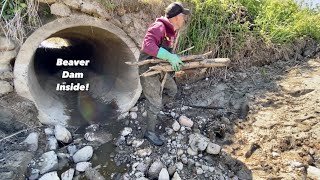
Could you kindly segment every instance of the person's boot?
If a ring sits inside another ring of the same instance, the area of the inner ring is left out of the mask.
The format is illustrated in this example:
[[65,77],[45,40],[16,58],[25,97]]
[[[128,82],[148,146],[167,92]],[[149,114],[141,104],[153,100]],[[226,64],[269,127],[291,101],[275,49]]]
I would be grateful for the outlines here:
[[145,138],[151,143],[155,145],[160,146],[164,144],[163,140],[161,140],[159,136],[155,133],[155,128],[157,121],[157,115],[150,111],[148,111],[147,114],[147,129],[144,135]]

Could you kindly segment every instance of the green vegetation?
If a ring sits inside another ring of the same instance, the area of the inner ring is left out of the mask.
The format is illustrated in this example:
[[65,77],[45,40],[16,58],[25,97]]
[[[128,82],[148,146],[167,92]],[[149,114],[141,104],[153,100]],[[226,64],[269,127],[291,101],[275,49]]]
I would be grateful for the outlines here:
[[248,40],[252,39],[256,41],[261,40],[267,45],[282,45],[291,43],[295,40],[300,38],[309,37],[314,39],[320,42],[320,8],[315,9],[303,8],[302,3],[298,4],[293,0],[183,0],[183,3],[188,5],[192,10],[192,16],[189,21],[189,25],[187,29],[181,36],[180,40],[181,50],[191,46],[195,46],[193,52],[197,53],[209,50],[215,50],[218,56],[230,57],[244,46]]

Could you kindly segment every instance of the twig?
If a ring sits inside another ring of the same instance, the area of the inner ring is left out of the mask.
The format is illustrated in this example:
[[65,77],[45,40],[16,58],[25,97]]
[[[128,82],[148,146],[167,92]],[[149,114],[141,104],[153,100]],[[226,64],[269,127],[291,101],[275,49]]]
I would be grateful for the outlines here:
[[33,129],[40,127],[42,126],[35,126],[37,127],[28,128],[17,132],[8,136],[1,139],[0,138],[0,142],[1,142],[12,137],[17,135],[23,132]]
[[[230,63],[230,59],[226,58],[217,58],[215,59],[208,59],[200,61],[194,62],[189,62],[184,64],[181,68],[181,70],[191,69],[196,68],[200,68],[217,67],[221,67],[228,66]],[[171,65],[158,65],[150,67],[150,69],[158,71],[170,72],[173,71]]]
[[165,85],[168,74],[169,73],[165,73],[164,77],[161,84],[161,89],[160,94],[162,94],[164,86]]
[[195,47],[193,46],[191,47],[186,49],[182,51],[177,53],[178,55],[190,50],[191,50]]
[[[161,71],[151,71],[151,68],[150,71],[147,72],[145,72],[140,75],[141,77],[148,77],[148,76],[151,76],[156,74],[160,74],[161,73]],[[150,72],[151,71],[151,72]]]
[[[166,63],[168,63],[168,61],[159,59],[150,59],[146,60],[137,62],[124,62],[127,64],[133,66],[140,66],[148,64]],[[204,54],[200,55],[193,55],[181,57],[181,61],[187,61],[199,59],[204,59],[213,52],[211,51]]]

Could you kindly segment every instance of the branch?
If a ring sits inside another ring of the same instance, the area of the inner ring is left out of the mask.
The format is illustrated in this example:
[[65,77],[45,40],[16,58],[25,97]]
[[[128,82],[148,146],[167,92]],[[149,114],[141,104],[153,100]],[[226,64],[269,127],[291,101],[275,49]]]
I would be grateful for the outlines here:
[[[127,64],[133,66],[140,66],[148,64],[166,63],[168,63],[168,61],[159,59],[147,59],[149,60],[145,60],[137,62],[124,62]],[[210,51],[206,53],[201,55],[193,55],[181,57],[181,61],[189,61],[199,59],[204,59],[213,52],[211,51]]]

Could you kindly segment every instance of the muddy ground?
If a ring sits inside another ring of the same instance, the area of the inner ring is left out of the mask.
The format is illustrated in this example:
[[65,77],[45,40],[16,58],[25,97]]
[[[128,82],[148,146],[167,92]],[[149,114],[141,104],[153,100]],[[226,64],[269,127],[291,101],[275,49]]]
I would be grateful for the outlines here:
[[[168,170],[170,175],[175,171],[184,179],[317,179],[307,170],[311,167],[320,168],[320,63],[320,52],[312,58],[304,58],[300,60],[278,61],[274,63],[260,67],[252,67],[242,71],[218,70],[220,76],[210,77],[193,83],[180,85],[180,92],[175,102],[166,104],[159,118],[158,131],[166,142],[164,146],[159,147],[150,145],[146,140],[139,147],[131,145],[133,140],[142,140],[145,127],[144,110],[145,99],[141,98],[137,104],[137,118],[129,116],[117,121],[116,130],[110,130],[111,126],[106,125],[102,130],[113,133],[113,140],[102,146],[93,144],[96,155],[93,160],[95,166],[101,165],[99,171],[106,179],[136,179],[145,177],[151,179],[149,168],[156,161],[160,161]],[[1,98],[1,118],[0,179],[23,179],[24,175],[28,174],[27,167],[32,158],[37,159],[47,148],[44,130],[45,126],[40,127],[36,120],[37,113],[34,106],[28,101],[17,97],[12,93]],[[188,154],[189,142],[189,134],[199,133],[208,138],[212,142],[221,146],[222,150],[219,154],[214,155],[199,151],[196,156]],[[21,143],[31,131],[39,132],[39,147],[37,152],[28,152],[28,148]],[[172,130],[172,125],[181,115],[185,115],[194,122],[193,128],[183,128],[177,131]],[[84,135],[75,127],[70,128],[75,140]],[[120,130],[129,126],[133,131],[125,137],[120,137]],[[84,140],[71,143],[81,147],[88,143]],[[141,156],[138,151],[142,149],[151,152]],[[83,174],[77,174],[77,179],[86,179]],[[29,128],[28,130],[7,138],[10,135]],[[65,152],[64,145],[60,145],[60,151]],[[100,158],[107,162],[96,161]]]

